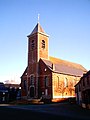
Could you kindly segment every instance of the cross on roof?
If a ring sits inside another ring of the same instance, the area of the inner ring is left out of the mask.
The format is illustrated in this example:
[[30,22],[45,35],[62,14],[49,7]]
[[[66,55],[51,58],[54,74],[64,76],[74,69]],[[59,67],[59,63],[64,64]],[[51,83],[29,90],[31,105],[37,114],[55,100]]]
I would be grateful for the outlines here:
[[38,16],[38,22],[39,24],[40,15],[39,13]]

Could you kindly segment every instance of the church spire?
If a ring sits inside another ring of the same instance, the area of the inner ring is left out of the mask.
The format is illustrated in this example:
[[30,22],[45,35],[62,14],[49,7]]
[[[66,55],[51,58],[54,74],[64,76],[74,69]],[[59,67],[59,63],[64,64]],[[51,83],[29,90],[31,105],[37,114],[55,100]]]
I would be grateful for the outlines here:
[[41,26],[39,22],[39,14],[38,17],[38,22],[34,29],[33,30],[30,35],[26,36],[28,37],[36,33],[40,33],[45,35],[48,36],[45,32]]

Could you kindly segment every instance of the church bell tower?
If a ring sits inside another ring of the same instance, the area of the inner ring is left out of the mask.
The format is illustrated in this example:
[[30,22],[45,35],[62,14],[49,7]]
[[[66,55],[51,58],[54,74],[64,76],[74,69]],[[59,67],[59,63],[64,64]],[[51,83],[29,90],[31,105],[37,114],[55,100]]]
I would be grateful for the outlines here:
[[30,35],[26,36],[28,37],[28,64],[27,68],[28,80],[28,89],[29,97],[32,98],[37,98],[38,96],[38,88],[39,72],[39,65],[38,65],[40,58],[49,59],[48,50],[48,43],[49,37],[44,31],[41,26],[39,22],[38,22],[34,29],[33,30]]

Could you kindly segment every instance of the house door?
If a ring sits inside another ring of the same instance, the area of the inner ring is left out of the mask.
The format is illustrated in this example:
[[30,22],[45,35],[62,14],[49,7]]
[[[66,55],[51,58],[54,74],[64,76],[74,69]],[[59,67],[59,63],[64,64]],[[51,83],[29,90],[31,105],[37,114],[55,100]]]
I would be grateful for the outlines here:
[[34,87],[30,87],[30,97],[32,97],[33,99],[34,95]]

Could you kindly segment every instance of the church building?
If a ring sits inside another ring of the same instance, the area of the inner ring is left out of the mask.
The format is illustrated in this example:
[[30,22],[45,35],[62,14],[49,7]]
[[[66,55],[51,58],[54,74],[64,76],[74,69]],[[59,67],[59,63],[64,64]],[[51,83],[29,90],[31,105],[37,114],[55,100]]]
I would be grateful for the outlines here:
[[57,58],[49,56],[49,37],[44,31],[39,22],[37,24],[31,33],[27,36],[28,38],[28,62],[26,68],[23,73],[21,77],[21,92],[22,98],[31,99],[36,99],[40,98],[53,100],[55,99],[59,99],[73,97],[75,96],[75,89],[74,87],[77,82],[78,84],[78,82],[85,72],[87,71],[82,65],[64,60]]

